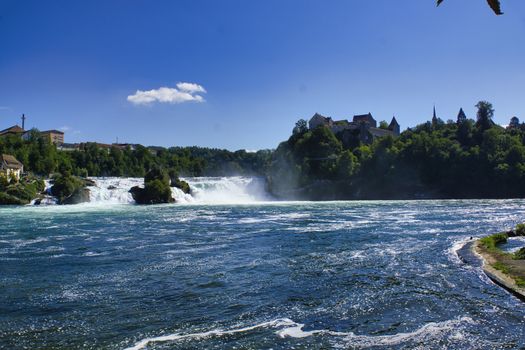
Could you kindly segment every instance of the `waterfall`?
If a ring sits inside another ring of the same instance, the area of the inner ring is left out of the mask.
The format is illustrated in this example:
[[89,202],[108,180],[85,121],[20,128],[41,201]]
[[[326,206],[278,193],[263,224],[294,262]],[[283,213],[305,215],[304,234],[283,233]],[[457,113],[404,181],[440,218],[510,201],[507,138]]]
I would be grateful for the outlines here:
[[[172,187],[172,194],[177,203],[228,204],[237,204],[258,202],[271,200],[270,196],[266,193],[264,179],[260,178],[234,176],[236,177],[193,177],[181,178],[190,184],[191,194],[185,194],[179,188]],[[91,179],[95,181],[95,186],[89,187],[90,193],[90,203],[95,204],[130,204],[134,202],[129,190],[132,186],[143,186],[143,178],[96,177]]]
[[255,177],[244,177],[237,176],[233,177],[204,177],[184,178],[189,184],[191,189],[191,193],[196,202],[201,203],[225,203],[223,204],[235,203],[240,204],[245,203],[249,203],[272,200],[265,189],[265,184],[264,179]]
[[113,204],[126,204],[134,202],[132,196],[128,191],[134,186],[143,186],[143,178],[131,178],[109,177],[90,178],[95,181],[95,186],[88,187],[90,191],[90,203]]

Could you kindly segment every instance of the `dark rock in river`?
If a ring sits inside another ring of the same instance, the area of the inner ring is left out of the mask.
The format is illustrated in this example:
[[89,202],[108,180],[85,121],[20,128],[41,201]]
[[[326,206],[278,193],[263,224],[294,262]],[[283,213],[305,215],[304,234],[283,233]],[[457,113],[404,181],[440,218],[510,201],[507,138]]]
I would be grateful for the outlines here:
[[163,170],[159,168],[154,168],[146,173],[144,182],[145,184],[144,188],[137,186],[132,187],[129,192],[132,194],[133,198],[137,204],[151,204],[170,203],[175,202],[172,196],[170,185],[170,179],[167,173]]
[[86,188],[78,188],[68,197],[63,199],[60,203],[61,204],[78,204],[83,203],[90,202],[90,190]]
[[191,192],[189,184],[185,181],[180,179],[175,169],[170,169],[168,172],[171,187],[175,187],[181,189],[184,193],[189,194]]
[[170,187],[165,185],[159,180],[154,180],[149,182],[148,182],[144,188],[137,186],[132,187],[129,192],[131,193],[133,198],[137,204],[150,204],[171,203],[175,201],[171,195],[171,191]]
[[89,187],[96,186],[96,182],[94,180],[86,178],[81,179],[84,181],[84,186]]
[[189,194],[190,194],[191,190],[189,184],[185,181],[178,178],[171,180],[171,187],[175,187],[181,189],[184,193]]
[[53,186],[51,188],[51,194],[57,198],[58,204],[77,204],[91,201],[90,200],[89,195],[89,190],[85,187],[94,184],[93,180],[78,177],[67,174],[57,176],[54,180]]

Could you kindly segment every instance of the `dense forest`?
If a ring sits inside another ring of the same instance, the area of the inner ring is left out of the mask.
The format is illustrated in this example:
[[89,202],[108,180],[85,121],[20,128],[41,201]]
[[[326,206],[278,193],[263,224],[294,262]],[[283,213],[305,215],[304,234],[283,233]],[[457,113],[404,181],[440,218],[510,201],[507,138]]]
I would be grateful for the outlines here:
[[397,138],[388,137],[378,138],[371,144],[361,144],[357,137],[352,141],[345,140],[339,135],[334,135],[327,127],[321,126],[313,130],[308,129],[304,120],[298,122],[291,137],[286,141],[281,143],[275,152],[268,176],[270,189],[273,194],[282,198],[316,199],[461,198],[509,198],[525,196],[525,125],[520,124],[510,128],[503,128],[492,121],[494,110],[490,102],[482,101],[476,105],[478,109],[476,120],[471,120],[460,114],[457,120],[445,122],[438,118],[406,130]]
[[234,152],[226,150],[195,147],[173,147],[168,149],[156,147],[152,150],[146,147],[137,145],[135,149],[128,148],[122,149],[116,146],[109,148],[98,147],[96,143],[87,143],[83,150],[61,151],[41,138],[34,132],[27,142],[17,136],[11,135],[0,139],[0,153],[11,154],[24,164],[25,171],[44,176],[56,173],[68,173],[81,176],[120,176],[143,177],[147,171],[155,167],[173,169],[182,176],[214,176],[237,175],[264,175],[271,156],[271,151],[263,150],[253,153],[242,150]]

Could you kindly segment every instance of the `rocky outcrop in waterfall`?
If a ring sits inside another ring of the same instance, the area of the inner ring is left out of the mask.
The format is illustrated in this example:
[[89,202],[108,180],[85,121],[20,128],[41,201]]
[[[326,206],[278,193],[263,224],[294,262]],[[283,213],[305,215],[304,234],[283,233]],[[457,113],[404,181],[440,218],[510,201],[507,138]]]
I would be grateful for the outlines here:
[[146,175],[144,181],[144,188],[137,186],[132,187],[129,192],[132,194],[133,198],[137,204],[150,204],[171,203],[176,201],[172,196],[172,192],[170,186],[170,179],[167,173],[161,169],[157,168],[152,168]]
[[188,194],[191,192],[189,184],[185,181],[180,179],[178,175],[174,169],[170,169],[168,173],[170,178],[170,186],[172,187],[179,188],[183,193]]
[[78,204],[88,202],[90,201],[90,192],[87,186],[94,186],[94,182],[91,180],[70,175],[71,174],[66,174],[62,175],[59,175],[53,179],[53,185],[50,190],[52,195],[57,198],[57,203],[65,205],[70,204]]

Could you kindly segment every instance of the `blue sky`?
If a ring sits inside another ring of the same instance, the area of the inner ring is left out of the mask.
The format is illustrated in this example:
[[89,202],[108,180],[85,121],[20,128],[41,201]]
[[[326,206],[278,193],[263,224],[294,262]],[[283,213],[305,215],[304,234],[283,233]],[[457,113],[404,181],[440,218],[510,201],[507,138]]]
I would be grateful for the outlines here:
[[506,124],[513,114],[525,120],[525,0],[501,0],[505,15],[496,17],[483,0],[447,0],[437,9],[434,0],[300,1],[287,0],[247,1],[243,0],[139,1],[38,1],[0,0],[0,129],[19,123],[21,113],[27,114],[26,127],[65,128],[67,142],[94,141],[110,143],[115,141],[165,146],[190,145],[251,150],[274,147],[289,136],[296,121],[301,118],[308,119],[316,112],[338,119],[369,112],[378,120],[390,120],[394,113],[403,128],[429,120],[434,102],[441,119],[455,118],[460,107],[474,119],[476,102],[483,99],[494,103],[497,123]]

